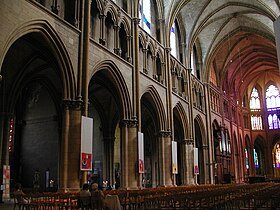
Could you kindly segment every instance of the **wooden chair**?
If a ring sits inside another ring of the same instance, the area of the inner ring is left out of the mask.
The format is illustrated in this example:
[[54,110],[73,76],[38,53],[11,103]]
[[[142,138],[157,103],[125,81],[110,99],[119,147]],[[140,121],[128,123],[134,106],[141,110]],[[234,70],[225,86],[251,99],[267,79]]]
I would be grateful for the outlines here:
[[15,210],[18,205],[19,210],[21,208],[20,203],[17,201],[19,200],[17,195],[14,195],[12,192],[11,194],[11,198],[13,199],[14,205],[13,209]]
[[85,196],[87,197],[79,197],[80,206],[78,206],[82,209],[88,209],[86,210],[91,209],[91,197],[89,196]]
[[12,195],[14,201],[14,205],[13,209],[15,210],[18,205],[18,209],[24,209],[24,207],[26,204],[27,203],[23,202],[23,200],[25,196],[21,195],[17,195],[13,194]]

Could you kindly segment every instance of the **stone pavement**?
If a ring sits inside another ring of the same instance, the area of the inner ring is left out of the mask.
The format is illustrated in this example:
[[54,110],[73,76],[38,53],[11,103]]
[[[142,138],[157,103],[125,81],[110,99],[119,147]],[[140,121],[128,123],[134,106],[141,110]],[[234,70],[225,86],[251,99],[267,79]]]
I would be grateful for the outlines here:
[[13,210],[14,203],[10,201],[5,201],[4,203],[0,203],[0,210]]

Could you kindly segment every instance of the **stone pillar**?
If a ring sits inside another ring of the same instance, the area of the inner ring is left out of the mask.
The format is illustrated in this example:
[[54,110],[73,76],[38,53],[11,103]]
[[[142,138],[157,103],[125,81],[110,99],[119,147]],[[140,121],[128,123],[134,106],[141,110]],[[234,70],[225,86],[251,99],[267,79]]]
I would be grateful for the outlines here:
[[104,32],[105,33],[104,29],[105,27],[105,16],[104,14],[100,14],[99,16],[100,20],[100,35],[99,42],[101,45],[105,45],[106,43],[106,41],[104,37],[105,36]]
[[81,7],[80,2],[82,1],[75,0],[74,15],[73,25],[78,28],[79,28],[80,13],[80,5]]
[[60,169],[62,173],[60,183],[63,184],[64,190],[73,190],[77,191],[80,190],[81,173],[80,168],[80,161],[81,139],[81,115],[82,103],[79,101],[65,101],[65,109],[63,119],[64,119],[63,126],[62,131],[63,129],[63,136],[61,148],[62,152],[63,159],[61,160]]
[[153,78],[157,80],[158,82],[157,76],[158,78],[157,72],[156,59],[156,55],[152,55],[152,76],[151,74],[152,78]]
[[209,184],[211,183],[210,180],[210,172],[209,168],[210,170],[209,165],[210,167],[209,162],[209,146],[207,145],[203,145],[202,147],[203,151],[204,163],[203,161],[204,165],[204,169],[205,179],[205,184]]
[[61,148],[60,167],[60,178],[59,183],[61,192],[62,191],[66,191],[67,187],[68,175],[68,155],[69,135],[69,119],[70,121],[69,111],[70,101],[65,100],[63,105],[64,107],[63,112],[62,131]]
[[164,33],[165,35],[166,33],[165,28],[167,28],[165,25],[165,19],[158,19],[159,27],[161,32],[160,35],[160,43],[165,43]]
[[163,71],[165,70],[165,62],[161,62],[161,75],[159,77],[159,81],[161,84],[165,84],[165,75]]
[[194,176],[194,140],[192,139],[185,139],[184,141],[183,139],[184,151],[185,155],[183,159],[183,161],[185,165],[185,169],[184,180],[183,184],[186,185],[191,185],[195,183]]
[[114,45],[114,53],[120,56],[121,54],[120,42],[119,44],[120,41],[119,36],[120,27],[118,25],[114,25],[114,35],[115,33],[114,38],[115,39],[114,42],[115,42]]
[[133,100],[133,116],[138,118],[138,131],[141,131],[141,110],[140,91],[140,79],[139,60],[139,30],[138,25],[140,21],[141,20],[137,18],[133,18],[133,32],[134,36],[133,37],[132,48],[133,50],[132,51],[133,55],[131,55],[133,59],[134,68],[133,71],[133,96],[132,94]]
[[103,139],[104,143],[104,150],[105,156],[104,154],[105,159],[104,160],[105,166],[103,169],[103,177],[108,181],[111,187],[114,183],[114,144],[115,138],[113,137],[106,137]]
[[160,178],[159,183],[162,186],[171,186],[173,185],[172,164],[172,158],[171,139],[171,132],[169,131],[161,131],[160,130],[158,139],[159,139],[158,143],[159,147],[159,180]]
[[5,148],[4,145],[4,134],[5,118],[5,113],[0,113],[0,153],[1,151],[0,156],[0,169],[1,169],[0,171],[1,175],[0,173],[0,177],[1,179],[3,172],[2,174],[3,162],[3,154],[5,149],[3,148]]
[[133,36],[127,35],[127,55],[125,59],[130,63],[132,62],[132,54],[131,52],[132,50],[131,51],[132,45],[131,41],[132,43],[131,39],[132,41],[132,37]]
[[[10,120],[12,117],[13,116],[9,113],[0,113],[0,126],[1,131],[0,142],[0,152],[2,151],[2,153],[0,153],[1,163],[0,164],[1,168],[0,169],[1,175],[0,173],[0,177],[1,179],[3,174],[2,168],[3,170],[3,165],[9,165],[9,130]],[[0,182],[2,182],[2,179],[1,180]]]
[[120,124],[121,132],[121,139],[120,137],[121,143],[121,188],[128,189],[137,189],[139,184],[138,182],[139,178],[138,167],[137,137],[137,121],[136,119],[132,119],[130,120],[122,120]]
[[88,114],[88,76],[89,56],[90,28],[90,16],[91,0],[85,0],[85,11],[84,24],[83,51],[83,61],[82,78],[83,76],[82,83],[82,96],[84,104],[84,108],[83,113],[86,117]]
[[[207,136],[209,147],[209,163],[210,183],[213,184],[215,183],[214,167],[215,165],[214,161],[214,157],[215,151],[214,153],[215,148],[214,144],[214,140],[211,129],[212,126],[210,117],[207,117]],[[211,114],[211,109],[210,105],[211,101],[209,91],[209,87],[208,83],[207,86],[205,83],[204,87],[205,97],[205,106],[206,116],[210,116]]]
[[183,42],[181,43],[182,57],[183,58],[182,62],[185,66],[187,62],[186,61],[187,56],[186,55],[186,50],[187,44]]
[[147,55],[147,49],[145,48],[143,48],[143,61],[144,59],[143,64],[143,70],[145,74],[148,74],[147,63],[148,58],[147,60],[148,53]]

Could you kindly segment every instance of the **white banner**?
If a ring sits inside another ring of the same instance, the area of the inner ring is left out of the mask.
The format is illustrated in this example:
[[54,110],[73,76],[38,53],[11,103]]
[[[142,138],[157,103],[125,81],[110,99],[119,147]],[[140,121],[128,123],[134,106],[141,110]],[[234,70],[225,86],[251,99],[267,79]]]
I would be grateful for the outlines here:
[[178,168],[177,153],[177,143],[176,141],[172,141],[172,173],[174,174],[178,174]]
[[93,120],[94,119],[83,116],[82,115],[81,128],[81,160],[80,169],[86,171],[91,171],[92,169],[92,150],[93,132]]
[[199,171],[198,158],[198,148],[194,148],[194,173],[195,175],[199,175]]
[[139,132],[138,133],[138,169],[139,173],[144,173],[144,138],[143,133]]

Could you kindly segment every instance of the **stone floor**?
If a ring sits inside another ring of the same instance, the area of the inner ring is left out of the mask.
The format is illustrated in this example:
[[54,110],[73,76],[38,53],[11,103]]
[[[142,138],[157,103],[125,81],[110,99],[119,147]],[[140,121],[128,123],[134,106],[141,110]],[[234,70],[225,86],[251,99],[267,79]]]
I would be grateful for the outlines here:
[[0,203],[0,209],[3,210],[13,210],[14,204],[14,203],[10,201],[6,201],[2,203]]

